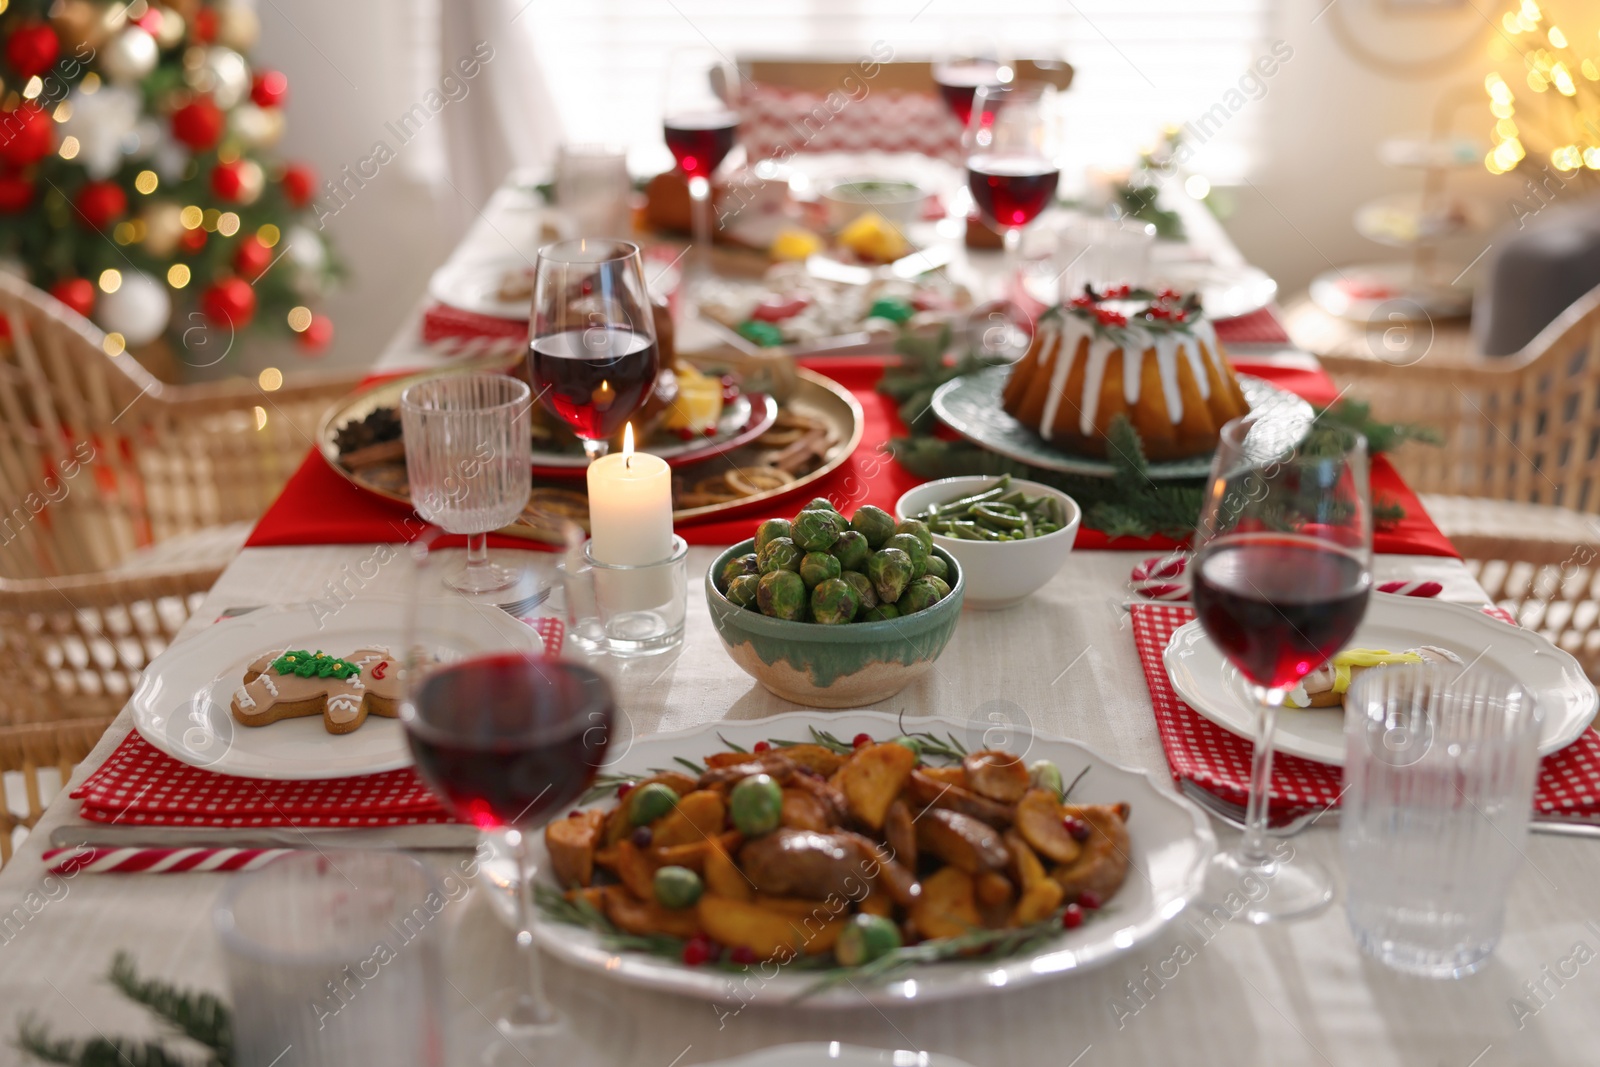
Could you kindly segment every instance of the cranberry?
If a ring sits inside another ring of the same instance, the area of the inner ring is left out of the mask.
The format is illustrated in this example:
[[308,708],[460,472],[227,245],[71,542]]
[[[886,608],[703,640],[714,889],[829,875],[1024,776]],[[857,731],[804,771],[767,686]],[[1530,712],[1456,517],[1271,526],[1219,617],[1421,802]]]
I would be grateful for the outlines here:
[[732,963],[740,965],[748,965],[757,962],[757,956],[753,949],[744,945],[734,947],[731,951],[729,958]]
[[617,786],[616,796],[620,799],[625,798],[634,788],[636,783],[630,781],[621,783]]
[[768,752],[771,748],[770,742],[765,741],[757,741],[753,747],[753,752],[758,754]]
[[685,426],[675,431],[680,440],[687,442],[693,440],[695,435],[693,431]]
[[1080,309],[1086,309],[1094,307],[1095,303],[1092,297],[1084,296],[1080,296],[1072,299],[1070,306]]
[[1100,908],[1102,904],[1101,897],[1092,891],[1084,891],[1078,895],[1077,905],[1084,909],[1093,910]]
[[579,810],[575,809],[569,812],[568,818],[581,818],[583,813]]
[[1125,298],[1129,296],[1131,292],[1131,286],[1126,284],[1109,287],[1104,294],[1107,299],[1116,299]]
[[1074,929],[1082,925],[1085,918],[1084,911],[1077,903],[1068,905],[1062,917],[1062,925],[1067,929]]
[[1178,309],[1173,314],[1173,320],[1180,323],[1188,321],[1189,316],[1188,310],[1183,309]]
[[715,437],[719,431],[717,426],[713,425],[705,428],[702,432],[703,436],[708,437]]
[[689,966],[698,966],[710,961],[713,957],[713,944],[707,939],[702,936],[696,936],[688,941],[684,946],[681,956],[682,962]]
[[1068,814],[1064,816],[1062,821],[1065,829],[1078,842],[1086,841],[1091,833],[1091,828],[1086,821],[1076,816]]
[[646,826],[639,826],[633,830],[630,839],[633,845],[639,848],[648,848],[652,844],[653,838],[653,833],[650,827]]
[[869,734],[864,732],[856,734],[852,741],[853,748],[859,748],[872,743],[873,740]]
[[1157,295],[1157,299],[1162,301],[1173,302],[1181,299],[1181,294],[1177,291],[1170,288],[1163,288]]
[[1168,309],[1155,305],[1151,305],[1145,313],[1149,319],[1157,321],[1170,319],[1171,313]]

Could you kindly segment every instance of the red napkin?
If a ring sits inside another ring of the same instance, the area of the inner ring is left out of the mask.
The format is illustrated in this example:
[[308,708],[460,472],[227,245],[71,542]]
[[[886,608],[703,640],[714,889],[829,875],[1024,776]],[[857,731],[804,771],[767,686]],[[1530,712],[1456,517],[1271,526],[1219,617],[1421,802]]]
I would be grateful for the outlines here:
[[1214,325],[1218,338],[1224,345],[1235,344],[1290,344],[1290,338],[1272,308],[1265,308],[1250,314],[1230,319],[1215,320]]
[[423,342],[431,344],[454,339],[501,338],[527,342],[529,326],[527,319],[516,320],[480,314],[436,303],[424,311],[421,328]]
[[[1135,604],[1130,610],[1135,641],[1152,699],[1157,727],[1175,781],[1190,780],[1225,800],[1243,805],[1247,800],[1252,744],[1209,721],[1177,697],[1161,659],[1174,630],[1195,618],[1192,610],[1182,605],[1164,604]],[[1538,815],[1600,816],[1600,735],[1591,729],[1572,745],[1543,759],[1535,797],[1535,810]],[[1276,811],[1336,806],[1342,789],[1340,768],[1281,753],[1274,754],[1270,804]],[[1509,624],[1515,623],[1499,609],[1489,612]]]

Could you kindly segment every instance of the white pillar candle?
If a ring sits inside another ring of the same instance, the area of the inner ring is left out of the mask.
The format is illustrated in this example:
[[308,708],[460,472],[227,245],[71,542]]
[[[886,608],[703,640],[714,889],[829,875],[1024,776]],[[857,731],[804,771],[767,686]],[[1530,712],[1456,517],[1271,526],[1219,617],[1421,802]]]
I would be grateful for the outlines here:
[[631,424],[627,425],[623,452],[598,458],[588,465],[587,476],[591,542],[590,553],[597,561],[617,565],[646,565],[665,560],[672,552],[671,468],[658,455],[634,452]]

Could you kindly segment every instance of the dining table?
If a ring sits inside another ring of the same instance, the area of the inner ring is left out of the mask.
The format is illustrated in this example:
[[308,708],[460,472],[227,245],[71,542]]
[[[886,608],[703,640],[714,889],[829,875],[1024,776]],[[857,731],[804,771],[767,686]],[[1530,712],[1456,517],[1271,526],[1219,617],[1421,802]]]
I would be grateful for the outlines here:
[[[948,1002],[830,1008],[719,1004],[638,988],[547,957],[546,981],[558,1003],[575,991],[601,999],[606,1017],[583,1016],[582,1026],[631,1025],[637,1038],[630,1063],[646,1067],[689,1067],[784,1043],[824,1041],[949,1055],[977,1066],[1051,1063],[1063,1067],[1139,1064],[1407,1067],[1489,1067],[1600,1063],[1600,905],[1600,839],[1533,834],[1509,896],[1504,936],[1483,971],[1461,981],[1439,981],[1399,974],[1359,952],[1339,903],[1346,896],[1337,830],[1316,823],[1289,838],[1295,850],[1320,862],[1335,876],[1335,905],[1310,919],[1280,924],[1199,923],[1191,912],[1178,913],[1154,938],[1095,968],[1016,988],[996,987]],[[125,708],[0,874],[0,1030],[30,1015],[59,1033],[155,1035],[157,1026],[106,982],[113,953],[126,949],[145,975],[220,993],[226,984],[211,912],[232,873],[49,874],[42,856],[47,847],[90,827],[69,795],[134,729]],[[1172,781],[1129,618],[1129,573],[1151,551],[1080,547],[1037,593],[1007,611],[966,611],[934,668],[876,707],[915,723],[927,716],[980,725],[997,712],[1040,733],[1076,739],[1111,761]],[[720,546],[690,547],[688,615],[682,646],[671,653],[609,663],[624,728],[634,737],[798,710],[737,669],[714,631],[700,582]],[[263,605],[398,595],[404,566],[371,543],[251,544],[232,561],[177,639],[182,641],[228,613]],[[467,1063],[497,1038],[483,1004],[512,971],[511,933],[481,886],[446,912],[446,998],[453,1063]],[[509,183],[484,204],[453,259],[529,252],[538,214]],[[1373,580],[1437,581],[1444,600],[1481,607],[1486,597],[1464,562],[1451,556],[1377,553]],[[420,302],[373,365],[377,373],[427,368],[447,361],[419,340]],[[397,826],[383,832],[396,848],[415,847],[429,827]],[[529,561],[554,582],[556,556],[529,544]],[[467,854],[431,848],[417,853],[432,865],[456,865]],[[1214,255],[1236,254],[1218,228],[1200,220]],[[10,1033],[0,1032],[0,1062],[16,1062]],[[1212,819],[1221,846],[1236,839],[1235,829]]]

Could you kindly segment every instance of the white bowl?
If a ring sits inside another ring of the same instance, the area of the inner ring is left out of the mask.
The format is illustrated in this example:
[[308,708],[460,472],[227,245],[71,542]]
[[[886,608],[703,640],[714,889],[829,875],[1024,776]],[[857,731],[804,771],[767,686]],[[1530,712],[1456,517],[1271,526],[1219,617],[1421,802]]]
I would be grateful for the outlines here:
[[822,191],[821,198],[826,207],[829,230],[838,231],[866,212],[875,212],[894,225],[903,228],[917,222],[928,194],[917,182],[897,177],[863,175],[834,182]]
[[[1011,487],[1033,496],[1044,495],[1058,500],[1067,519],[1061,530],[1042,536],[1016,541],[995,542],[973,541],[933,533],[934,543],[955,558],[965,573],[966,590],[965,605],[974,609],[989,610],[1012,607],[1043,586],[1061,569],[1072,549],[1083,511],[1070,496],[1050,486],[1028,480],[1012,478]],[[991,489],[1000,479],[988,476],[961,476],[932,481],[912,489],[900,497],[896,505],[896,520],[912,519],[932,505],[945,503]]]

